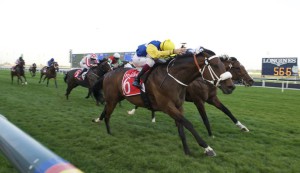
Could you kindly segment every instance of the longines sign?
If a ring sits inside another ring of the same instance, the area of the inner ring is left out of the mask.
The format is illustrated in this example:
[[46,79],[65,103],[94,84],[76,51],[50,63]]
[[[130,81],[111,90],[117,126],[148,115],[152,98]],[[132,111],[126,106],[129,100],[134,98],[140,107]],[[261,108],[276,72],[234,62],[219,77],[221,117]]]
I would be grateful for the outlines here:
[[298,72],[297,57],[292,57],[290,58],[262,58],[262,75],[285,76],[298,76]]

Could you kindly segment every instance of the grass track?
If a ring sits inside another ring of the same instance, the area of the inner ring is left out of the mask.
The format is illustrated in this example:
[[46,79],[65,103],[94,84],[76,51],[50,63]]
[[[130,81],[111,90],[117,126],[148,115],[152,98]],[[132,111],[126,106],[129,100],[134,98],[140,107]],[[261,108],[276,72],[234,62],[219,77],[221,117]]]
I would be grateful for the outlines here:
[[[117,106],[112,116],[111,123],[112,136],[107,134],[104,123],[99,126],[91,122],[102,110],[103,106],[96,106],[92,99],[85,99],[88,90],[81,87],[75,88],[67,101],[64,95],[66,87],[62,74],[58,74],[58,90],[54,85],[54,81],[50,79],[49,86],[38,83],[39,75],[33,79],[27,75],[29,85],[25,86],[10,83],[9,71],[0,71],[0,114],[4,115],[13,123],[47,147],[82,170],[87,173],[125,173],[158,172],[169,173],[182,172],[186,173],[207,172],[215,173],[222,172],[273,172],[300,172],[300,132],[299,128],[300,116],[299,104],[300,100],[300,91],[275,89],[238,87],[232,95],[224,95],[220,93],[219,97],[238,119],[250,129],[250,133],[242,133],[223,113],[209,105],[206,105],[207,111],[215,138],[209,138],[202,122],[194,105],[190,103],[184,104],[186,117],[193,123],[197,130],[204,139],[217,153],[217,157],[209,158],[204,156],[202,148],[198,146],[191,134],[186,131],[187,140],[193,155],[189,156],[184,155],[181,142],[178,136],[177,130],[172,119],[163,113],[157,113],[157,123],[151,123],[150,112],[145,109],[139,109],[134,116],[127,116],[126,111],[133,107],[126,101],[122,102],[122,107]],[[0,152],[0,173],[13,173],[17,171],[11,165]]]

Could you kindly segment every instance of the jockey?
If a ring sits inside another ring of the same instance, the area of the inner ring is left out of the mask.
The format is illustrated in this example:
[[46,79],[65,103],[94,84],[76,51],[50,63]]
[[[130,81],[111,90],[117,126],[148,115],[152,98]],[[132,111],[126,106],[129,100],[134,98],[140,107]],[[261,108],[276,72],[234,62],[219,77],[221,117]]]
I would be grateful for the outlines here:
[[47,63],[47,70],[49,68],[54,61],[54,58],[51,58]]
[[114,55],[113,56],[109,56],[108,58],[108,62],[110,65],[112,69],[116,69],[117,68],[123,64],[121,60],[120,59],[120,54],[118,53],[114,53]]
[[16,67],[19,66],[22,61],[25,61],[23,59],[23,55],[21,55],[15,62],[15,66],[13,66],[13,70],[16,70]]
[[175,49],[175,45],[174,44],[171,40],[168,39],[162,42],[155,40],[154,40],[147,44],[143,44],[137,47],[136,54],[135,54],[132,59],[135,67],[142,67],[142,68],[138,75],[133,83],[133,86],[135,86],[139,88],[141,87],[140,82],[140,77],[154,65],[156,60],[160,58],[168,58],[176,55],[177,54],[181,54],[185,53],[186,49],[184,48]]
[[97,55],[95,54],[89,54],[85,56],[84,56],[80,62],[80,67],[83,68],[83,69],[79,75],[77,76],[81,76],[81,77],[84,81],[85,76],[82,76],[82,74],[90,69],[91,67],[96,66],[97,66],[98,62],[97,59]]

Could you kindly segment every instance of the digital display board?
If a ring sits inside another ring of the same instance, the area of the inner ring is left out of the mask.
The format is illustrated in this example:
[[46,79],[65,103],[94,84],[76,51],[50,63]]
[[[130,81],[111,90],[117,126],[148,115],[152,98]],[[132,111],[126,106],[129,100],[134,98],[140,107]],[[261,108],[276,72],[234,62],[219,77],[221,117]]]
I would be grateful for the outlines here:
[[262,75],[283,76],[298,76],[298,70],[297,59],[296,57],[292,57],[290,58],[262,58]]

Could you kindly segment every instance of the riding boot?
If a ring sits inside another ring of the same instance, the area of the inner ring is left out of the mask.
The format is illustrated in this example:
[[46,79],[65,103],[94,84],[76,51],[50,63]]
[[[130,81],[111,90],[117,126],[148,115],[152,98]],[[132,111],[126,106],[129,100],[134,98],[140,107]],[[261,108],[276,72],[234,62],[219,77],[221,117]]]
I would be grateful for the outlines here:
[[133,83],[133,86],[135,86],[139,88],[141,88],[140,81],[141,76],[147,71],[151,68],[150,67],[148,64],[145,64],[142,69],[139,73],[135,79]]
[[82,74],[87,71],[87,68],[84,68],[78,75],[78,77],[81,77],[84,81]]

